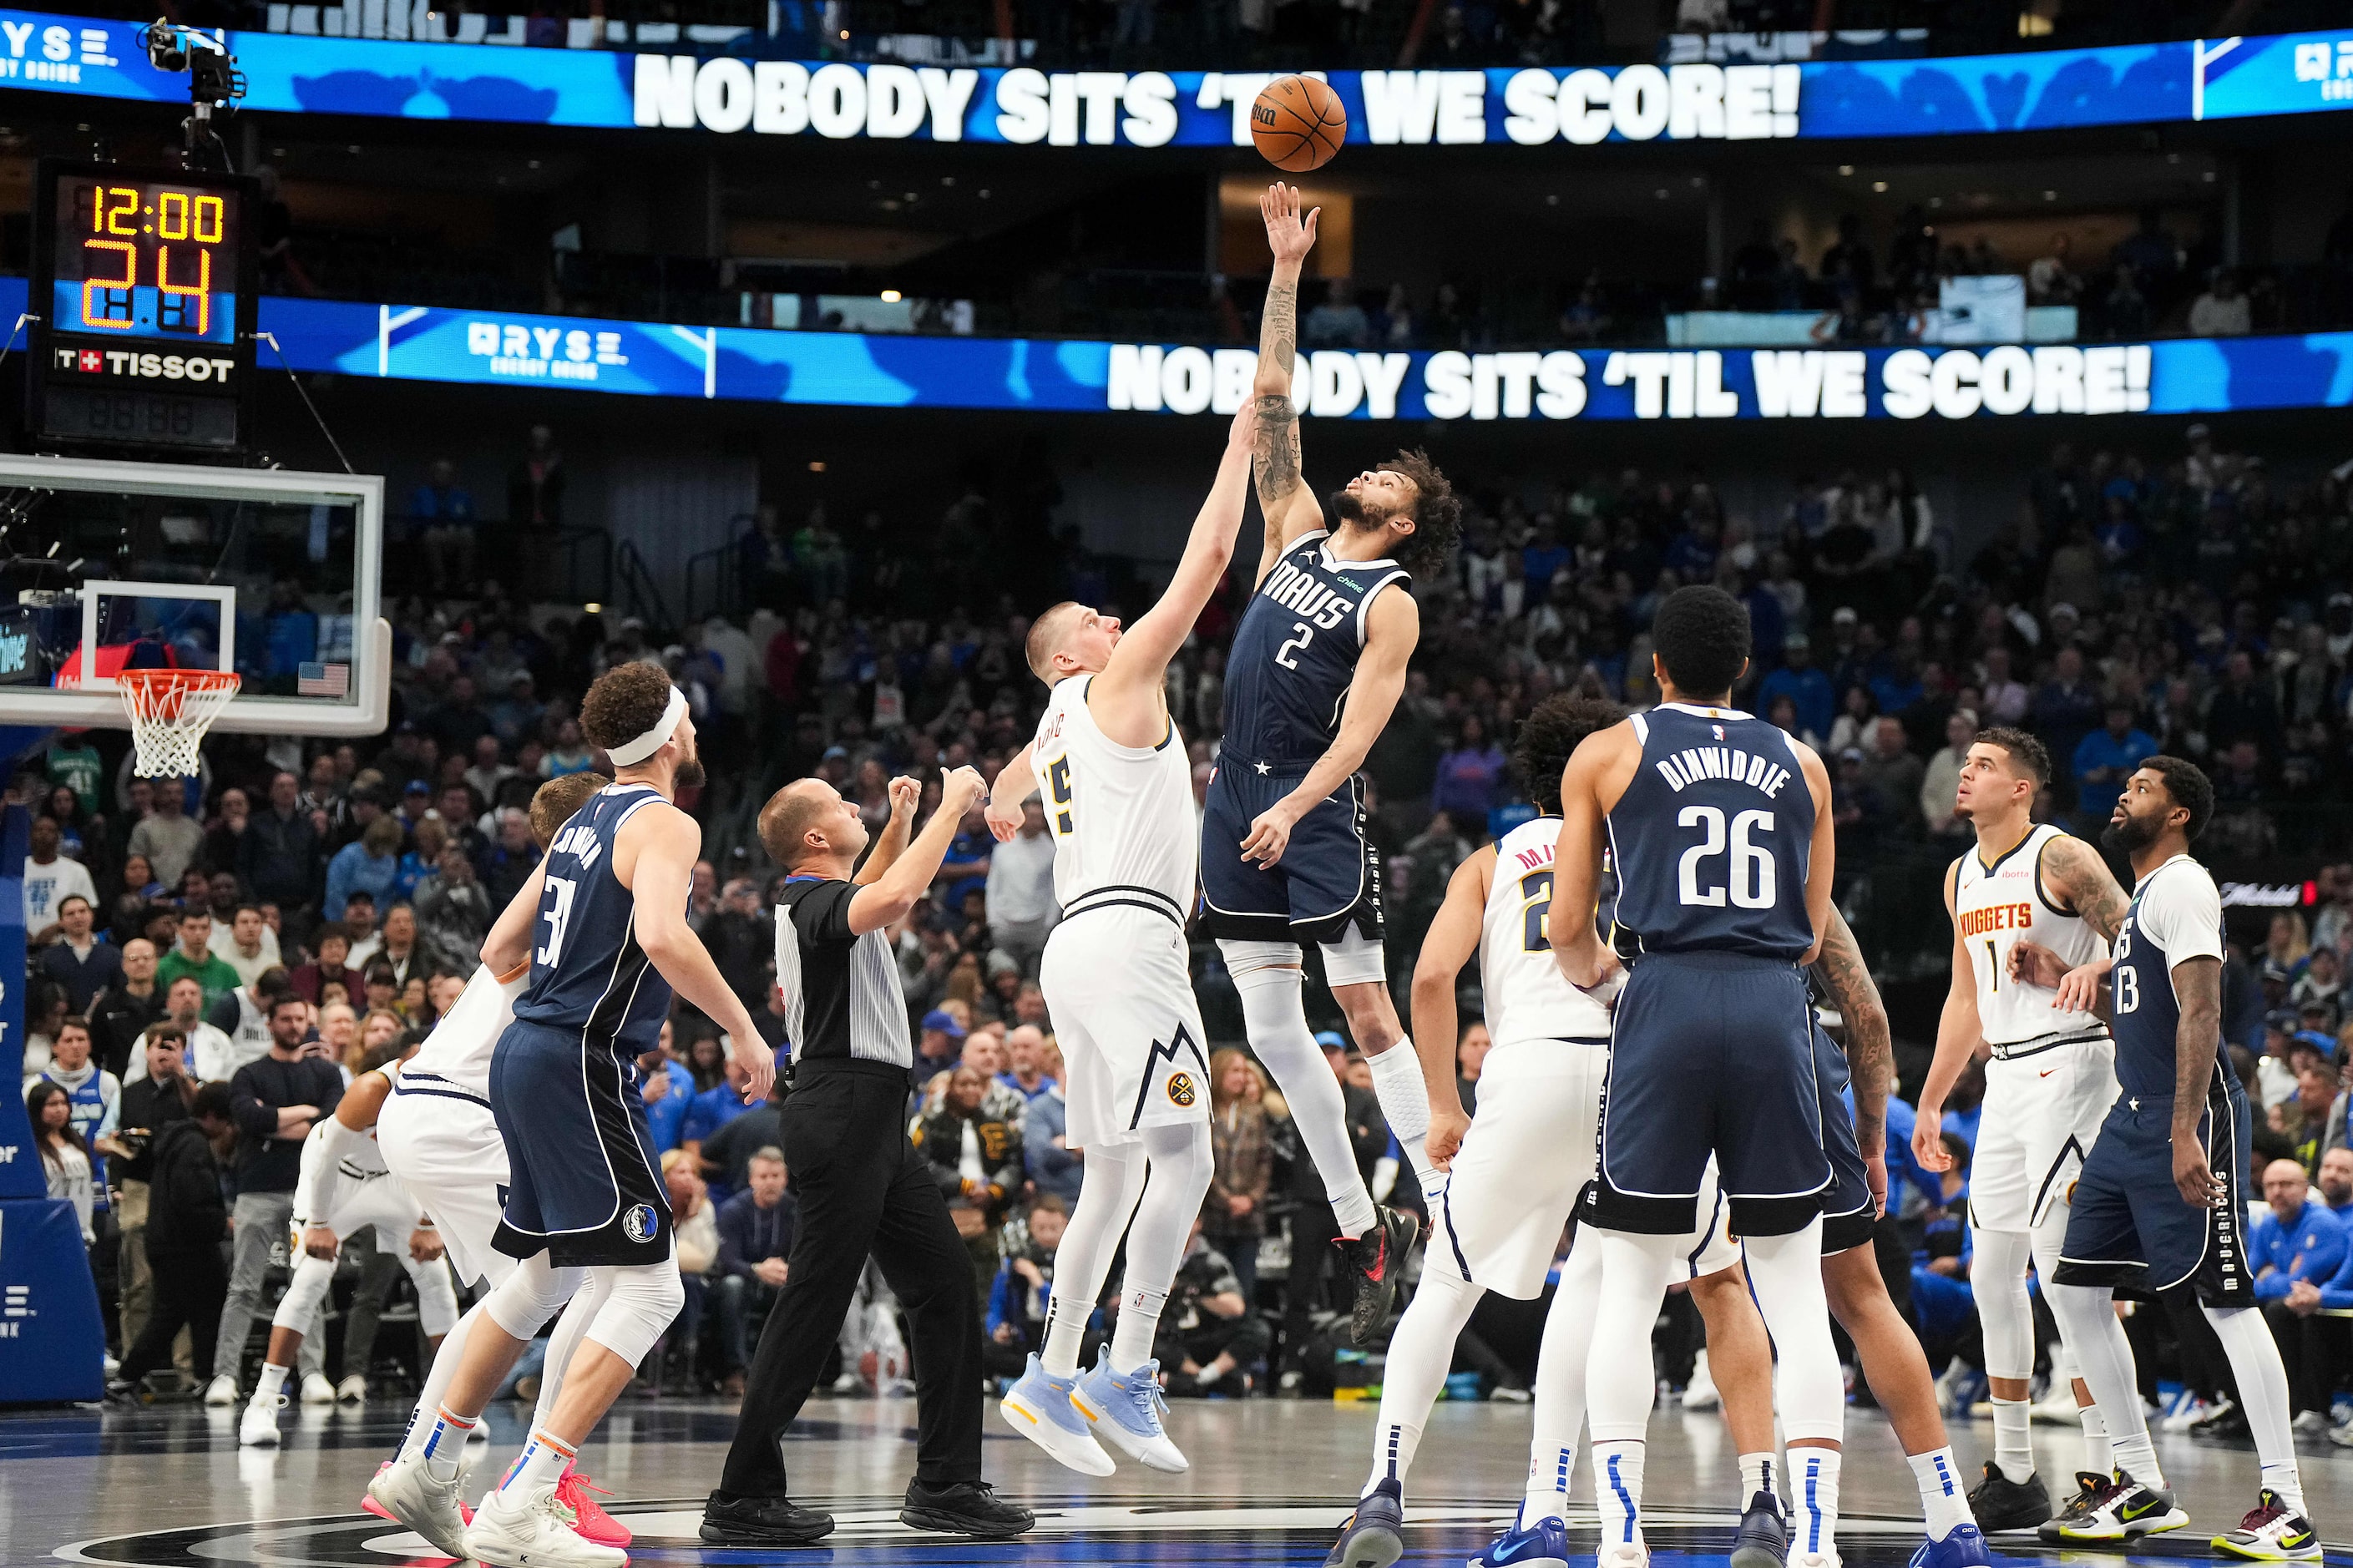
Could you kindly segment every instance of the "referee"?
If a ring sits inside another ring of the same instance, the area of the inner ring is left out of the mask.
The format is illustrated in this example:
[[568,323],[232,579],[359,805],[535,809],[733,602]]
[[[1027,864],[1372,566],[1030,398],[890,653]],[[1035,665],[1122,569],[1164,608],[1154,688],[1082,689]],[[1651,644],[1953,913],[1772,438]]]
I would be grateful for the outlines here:
[[766,1322],[750,1369],[736,1436],[700,1528],[704,1542],[729,1546],[782,1546],[818,1541],[834,1529],[832,1517],[790,1501],[780,1442],[828,1361],[868,1256],[872,1255],[910,1318],[919,1416],[918,1460],[900,1519],[909,1526],[996,1539],[1030,1530],[1032,1512],[997,1498],[981,1477],[983,1337],[969,1258],[932,1174],[909,1141],[905,1104],[913,1056],[895,955],[882,928],[903,917],[932,885],[961,819],[987,793],[979,773],[965,766],[945,774],[941,806],[911,844],[909,835],[920,786],[905,776],[891,784],[892,819],[853,881],[852,868],[870,839],[856,805],[820,778],[801,779],[771,797],[758,819],[763,846],[790,875],[776,910],[776,968],[794,1052],[791,1092],[780,1110],[781,1138],[799,1205],[800,1224],[785,1287]]

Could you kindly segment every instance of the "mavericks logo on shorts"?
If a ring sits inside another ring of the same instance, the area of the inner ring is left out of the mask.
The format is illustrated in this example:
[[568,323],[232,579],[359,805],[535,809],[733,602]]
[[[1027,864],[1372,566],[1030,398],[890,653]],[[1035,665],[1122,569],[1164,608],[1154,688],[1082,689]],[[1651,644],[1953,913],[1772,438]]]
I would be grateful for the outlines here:
[[625,1234],[631,1242],[641,1244],[648,1242],[658,1233],[659,1216],[652,1205],[641,1203],[629,1208],[622,1216],[621,1224]]
[[1191,1074],[1178,1070],[1170,1076],[1166,1083],[1166,1091],[1171,1101],[1178,1107],[1189,1107],[1195,1102],[1197,1091]]

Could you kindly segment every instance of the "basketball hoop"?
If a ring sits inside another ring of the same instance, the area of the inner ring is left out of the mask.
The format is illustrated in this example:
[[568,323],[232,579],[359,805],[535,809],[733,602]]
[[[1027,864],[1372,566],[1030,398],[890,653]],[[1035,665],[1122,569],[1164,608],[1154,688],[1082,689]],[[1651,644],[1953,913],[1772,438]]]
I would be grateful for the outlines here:
[[140,777],[194,776],[200,773],[200,745],[210,725],[239,690],[242,679],[233,672],[179,668],[142,668],[123,670],[116,676],[137,746],[134,771]]

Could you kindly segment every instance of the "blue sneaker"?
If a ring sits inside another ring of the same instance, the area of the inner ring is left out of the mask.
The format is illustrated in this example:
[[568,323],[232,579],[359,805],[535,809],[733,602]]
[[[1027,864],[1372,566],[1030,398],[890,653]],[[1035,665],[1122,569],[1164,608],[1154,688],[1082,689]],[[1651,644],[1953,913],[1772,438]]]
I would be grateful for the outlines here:
[[1964,1524],[1957,1527],[1943,1539],[1926,1541],[1912,1555],[1907,1568],[1988,1568],[1992,1561],[1981,1531],[1975,1524]]
[[1360,1500],[1324,1562],[1324,1568],[1393,1568],[1402,1555],[1400,1490],[1396,1480],[1382,1481],[1374,1492]]
[[1731,1568],[1784,1568],[1789,1558],[1789,1539],[1787,1517],[1777,1495],[1766,1489],[1753,1494],[1738,1525],[1734,1546],[1729,1555]]
[[1096,1366],[1080,1375],[1071,1401],[1098,1434],[1147,1467],[1171,1473],[1184,1473],[1189,1467],[1186,1457],[1166,1434],[1163,1418],[1167,1408],[1157,1380],[1158,1362],[1148,1360],[1124,1376],[1111,1369],[1107,1348],[1100,1352]]
[[1045,1373],[1036,1353],[1029,1355],[1023,1375],[1004,1397],[999,1407],[1006,1421],[1016,1431],[1038,1445],[1061,1464],[1084,1475],[1107,1478],[1116,1468],[1092,1435],[1087,1419],[1073,1406],[1071,1395],[1079,1379],[1075,1377],[1057,1377]]
[[1504,1531],[1477,1556],[1469,1560],[1466,1568],[1568,1568],[1569,1552],[1565,1521],[1545,1517],[1527,1528],[1515,1525]]

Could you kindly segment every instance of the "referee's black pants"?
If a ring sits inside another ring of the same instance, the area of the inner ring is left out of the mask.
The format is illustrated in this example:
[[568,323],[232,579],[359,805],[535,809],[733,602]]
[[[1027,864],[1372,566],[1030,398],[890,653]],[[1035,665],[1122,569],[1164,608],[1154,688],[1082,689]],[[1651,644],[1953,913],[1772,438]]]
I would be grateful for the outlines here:
[[780,1119],[781,1140],[800,1217],[786,1284],[766,1321],[749,1370],[738,1427],[719,1486],[729,1496],[785,1496],[787,1489],[780,1441],[828,1363],[867,1258],[871,1253],[908,1315],[918,1412],[918,1479],[934,1488],[980,1479],[984,1338],[970,1260],[930,1169],[907,1137],[907,1069],[881,1062],[828,1059],[801,1064]]

